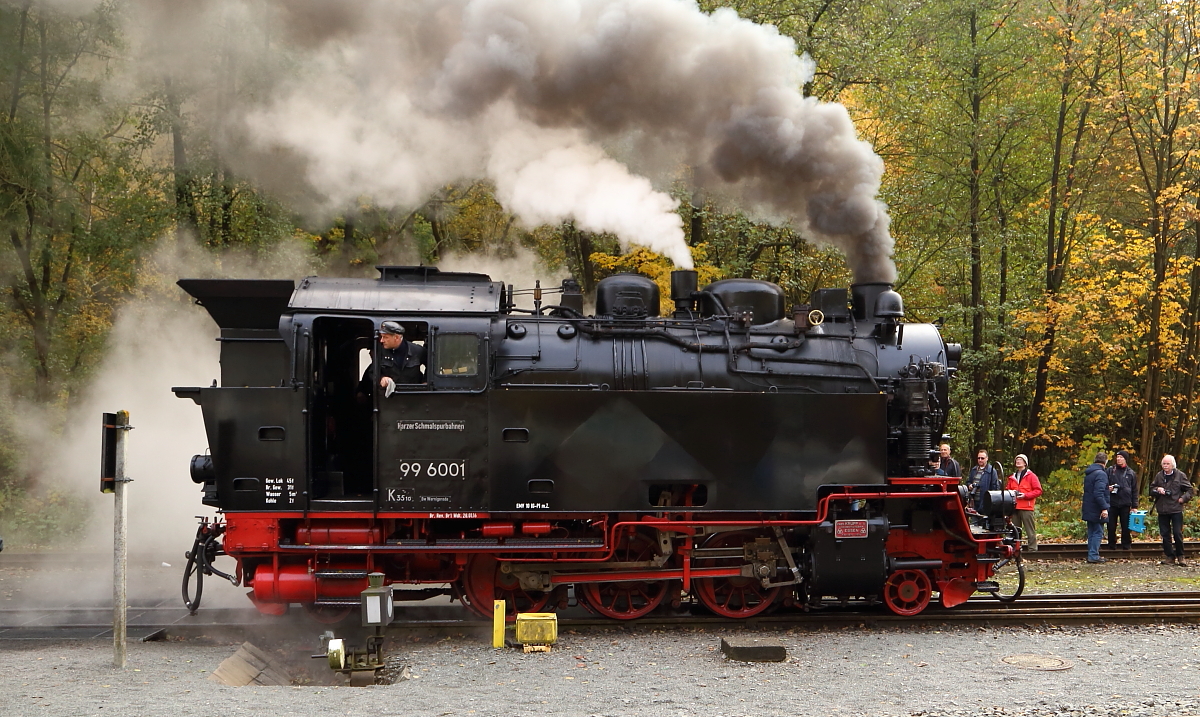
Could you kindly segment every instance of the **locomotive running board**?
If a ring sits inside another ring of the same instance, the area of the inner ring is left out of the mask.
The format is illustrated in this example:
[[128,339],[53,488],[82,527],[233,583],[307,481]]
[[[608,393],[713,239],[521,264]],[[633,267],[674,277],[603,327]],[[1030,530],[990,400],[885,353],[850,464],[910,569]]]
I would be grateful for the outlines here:
[[[595,550],[603,550],[607,547],[602,539],[583,539],[576,541],[539,542],[532,540],[511,541],[502,543],[495,539],[446,539],[431,543],[423,540],[410,540],[390,541],[385,545],[360,545],[340,544],[302,545],[280,544],[277,550],[289,552],[443,552],[449,549],[468,550],[482,552],[566,551]],[[243,551],[247,552],[265,552],[263,551]]]

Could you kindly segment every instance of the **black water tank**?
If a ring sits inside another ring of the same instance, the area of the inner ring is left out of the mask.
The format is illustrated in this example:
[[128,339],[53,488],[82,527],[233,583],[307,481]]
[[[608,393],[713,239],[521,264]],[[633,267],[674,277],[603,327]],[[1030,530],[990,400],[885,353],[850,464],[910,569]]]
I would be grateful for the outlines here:
[[[749,310],[753,311],[753,325],[761,325],[776,321],[784,317],[784,292],[778,285],[763,280],[745,279],[723,279],[709,285],[703,290],[718,297],[728,312],[735,312]],[[717,305],[706,295],[703,302],[703,312],[708,316],[719,312]]]
[[596,286],[596,315],[601,316],[610,316],[616,318],[642,318],[659,315],[660,294],[658,285],[652,279],[636,274],[622,273],[601,280]]

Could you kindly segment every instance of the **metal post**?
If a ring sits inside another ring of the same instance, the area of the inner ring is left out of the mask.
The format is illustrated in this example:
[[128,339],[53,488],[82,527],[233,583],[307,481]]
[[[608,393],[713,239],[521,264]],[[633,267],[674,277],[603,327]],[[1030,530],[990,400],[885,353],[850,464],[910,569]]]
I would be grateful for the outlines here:
[[494,600],[493,625],[493,648],[503,648],[505,644],[506,600]]
[[117,414],[116,425],[115,474],[113,484],[114,500],[114,555],[113,578],[113,603],[114,667],[125,668],[127,655],[126,644],[127,606],[126,577],[127,570],[127,509],[125,496],[128,480],[125,474],[126,438],[129,428],[129,412],[120,410]]

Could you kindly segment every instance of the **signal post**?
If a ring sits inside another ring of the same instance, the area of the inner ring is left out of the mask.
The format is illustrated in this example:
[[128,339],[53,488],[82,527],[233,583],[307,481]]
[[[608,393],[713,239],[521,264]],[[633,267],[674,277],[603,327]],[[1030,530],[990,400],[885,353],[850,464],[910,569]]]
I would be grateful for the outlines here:
[[113,662],[115,667],[122,668],[126,667],[127,647],[126,641],[127,615],[127,523],[126,484],[131,481],[125,474],[126,434],[131,428],[128,411],[120,411],[116,414],[108,413],[103,414],[101,492],[114,494],[114,555],[113,578],[113,629],[114,651]]

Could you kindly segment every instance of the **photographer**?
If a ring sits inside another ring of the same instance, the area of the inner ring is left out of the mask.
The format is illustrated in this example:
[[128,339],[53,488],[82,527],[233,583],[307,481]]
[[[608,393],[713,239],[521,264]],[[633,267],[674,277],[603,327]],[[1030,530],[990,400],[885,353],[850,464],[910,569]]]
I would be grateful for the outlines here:
[[1110,514],[1108,524],[1108,547],[1114,550],[1117,546],[1118,527],[1121,533],[1120,549],[1127,551],[1131,551],[1132,537],[1129,527],[1130,511],[1138,508],[1137,483],[1137,475],[1129,465],[1129,452],[1122,450],[1117,452],[1114,466],[1108,467],[1108,481],[1110,493]]
[[1175,564],[1186,567],[1184,560],[1182,527],[1183,521],[1183,505],[1193,497],[1193,488],[1187,476],[1181,471],[1177,470],[1175,458],[1169,454],[1164,456],[1161,462],[1162,469],[1151,482],[1150,491],[1158,517],[1165,558],[1159,565],[1168,565]]

